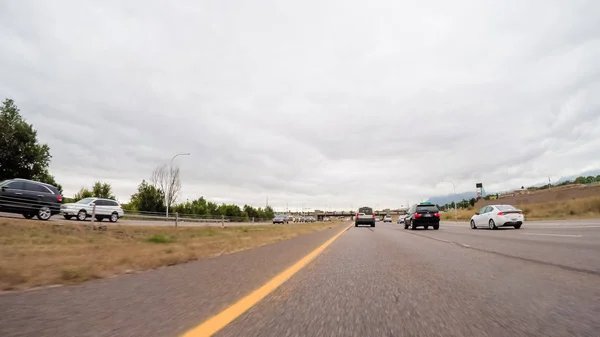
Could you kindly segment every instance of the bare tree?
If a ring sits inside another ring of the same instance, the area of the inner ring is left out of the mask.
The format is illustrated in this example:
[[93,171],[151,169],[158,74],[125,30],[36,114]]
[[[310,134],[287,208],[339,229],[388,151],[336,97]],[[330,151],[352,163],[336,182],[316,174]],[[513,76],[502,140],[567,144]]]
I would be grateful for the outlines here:
[[180,175],[180,171],[179,167],[171,166],[167,164],[162,165],[158,166],[153,170],[150,180],[154,186],[163,191],[165,194],[167,201],[167,206],[170,207],[176,202],[180,192],[181,188]]

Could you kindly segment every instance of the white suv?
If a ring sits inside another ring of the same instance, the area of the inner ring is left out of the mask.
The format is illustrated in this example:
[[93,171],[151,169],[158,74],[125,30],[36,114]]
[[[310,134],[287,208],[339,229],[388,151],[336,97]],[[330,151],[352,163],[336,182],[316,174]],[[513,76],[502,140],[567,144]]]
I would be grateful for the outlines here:
[[92,216],[94,204],[96,206],[95,215],[97,221],[101,221],[105,218],[107,218],[112,222],[117,222],[119,218],[124,217],[124,212],[122,207],[116,200],[101,198],[85,198],[73,203],[68,203],[61,205],[60,214],[64,216],[65,219],[69,220],[73,217],[80,221],[83,221]]

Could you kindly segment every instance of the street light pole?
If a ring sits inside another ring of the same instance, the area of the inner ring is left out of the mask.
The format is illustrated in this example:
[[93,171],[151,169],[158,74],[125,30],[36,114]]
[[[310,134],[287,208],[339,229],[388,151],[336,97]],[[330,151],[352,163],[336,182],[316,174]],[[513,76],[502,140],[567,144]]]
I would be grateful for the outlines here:
[[456,190],[455,185],[453,181],[445,181],[443,182],[450,183],[453,185],[454,195],[455,202],[454,200],[455,206],[454,204],[455,221],[457,221],[457,211],[456,194]]
[[168,176],[167,187],[166,185],[168,192],[167,190],[165,196],[166,212],[166,216],[168,219],[169,211],[170,196],[171,188],[171,182],[172,176],[171,178],[172,169],[172,165],[174,160],[177,156],[190,155],[192,155],[189,153],[179,153],[175,155],[174,155],[171,160],[169,166]]

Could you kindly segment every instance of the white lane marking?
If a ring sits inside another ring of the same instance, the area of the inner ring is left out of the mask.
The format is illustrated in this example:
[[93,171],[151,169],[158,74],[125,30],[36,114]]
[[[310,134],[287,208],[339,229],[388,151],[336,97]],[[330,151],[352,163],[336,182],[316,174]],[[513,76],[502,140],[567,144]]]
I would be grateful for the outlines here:
[[555,234],[537,233],[522,233],[520,234],[527,235],[531,235],[544,236],[548,236],[565,237],[582,237],[582,235],[572,234]]
[[472,246],[465,244],[460,244],[464,247],[470,248]]

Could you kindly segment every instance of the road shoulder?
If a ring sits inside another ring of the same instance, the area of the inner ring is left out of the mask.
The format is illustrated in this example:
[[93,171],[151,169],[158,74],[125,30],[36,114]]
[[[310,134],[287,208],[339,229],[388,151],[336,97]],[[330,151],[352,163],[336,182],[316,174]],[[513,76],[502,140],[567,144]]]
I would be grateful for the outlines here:
[[0,336],[113,336],[117,331],[119,335],[160,336],[180,334],[200,323],[258,287],[337,234],[346,224],[268,245],[236,253],[147,272],[91,282],[84,285],[42,289],[34,291],[0,294]]

